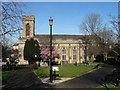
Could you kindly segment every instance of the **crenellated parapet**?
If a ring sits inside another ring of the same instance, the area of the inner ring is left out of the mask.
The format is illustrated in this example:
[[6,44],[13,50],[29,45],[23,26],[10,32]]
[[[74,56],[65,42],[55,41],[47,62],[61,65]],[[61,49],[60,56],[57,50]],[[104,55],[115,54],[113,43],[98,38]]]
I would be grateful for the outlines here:
[[30,20],[33,21],[35,20],[35,16],[33,15],[27,16],[23,15],[22,18],[23,21],[27,21],[25,20],[30,21]]

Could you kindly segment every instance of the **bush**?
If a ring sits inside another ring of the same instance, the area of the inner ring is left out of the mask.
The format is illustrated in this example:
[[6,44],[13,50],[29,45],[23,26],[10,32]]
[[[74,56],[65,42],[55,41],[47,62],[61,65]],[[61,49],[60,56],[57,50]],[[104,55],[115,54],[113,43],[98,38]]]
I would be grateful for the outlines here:
[[102,54],[100,54],[96,56],[96,60],[93,62],[104,62],[104,55]]
[[59,65],[58,62],[53,61],[52,64],[53,65]]
[[116,66],[120,66],[120,64],[119,60],[117,60],[114,58],[108,58],[106,62],[105,60],[105,63],[110,64]]
[[84,62],[86,61],[81,62],[84,64],[88,64],[88,61]]
[[15,69],[16,65],[2,65],[2,70],[8,71],[13,70]]
[[37,64],[33,64],[33,67],[34,69],[38,69],[38,65]]
[[18,66],[14,65],[2,65],[2,70],[7,71],[13,70],[22,69],[26,67],[26,65],[16,65]]

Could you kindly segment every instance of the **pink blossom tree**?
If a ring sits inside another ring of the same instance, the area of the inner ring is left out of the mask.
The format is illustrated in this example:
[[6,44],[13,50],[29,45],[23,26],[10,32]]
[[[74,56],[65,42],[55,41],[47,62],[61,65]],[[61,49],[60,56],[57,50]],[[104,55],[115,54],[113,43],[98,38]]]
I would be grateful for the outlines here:
[[[45,61],[49,61],[50,57],[50,48],[43,48],[41,51],[40,56],[41,54],[41,58]],[[55,58],[60,58],[60,54],[57,50],[53,49],[52,50],[52,60],[55,60]]]

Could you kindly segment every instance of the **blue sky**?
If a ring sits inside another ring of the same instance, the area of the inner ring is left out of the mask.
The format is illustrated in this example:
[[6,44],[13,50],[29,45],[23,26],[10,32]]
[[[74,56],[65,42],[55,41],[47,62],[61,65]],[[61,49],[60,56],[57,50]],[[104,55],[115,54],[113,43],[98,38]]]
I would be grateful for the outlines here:
[[30,2],[25,4],[29,7],[29,11],[28,15],[35,15],[35,33],[38,34],[49,34],[49,23],[48,21],[50,16],[54,17],[53,18],[53,33],[56,34],[80,34],[82,33],[80,29],[80,24],[85,17],[89,14],[94,13],[100,14],[103,19],[104,23],[105,23],[109,21],[109,15],[114,15],[115,17],[118,13],[118,3],[116,2],[83,2],[74,2],[76,3],[70,2],[72,3],[68,2]]

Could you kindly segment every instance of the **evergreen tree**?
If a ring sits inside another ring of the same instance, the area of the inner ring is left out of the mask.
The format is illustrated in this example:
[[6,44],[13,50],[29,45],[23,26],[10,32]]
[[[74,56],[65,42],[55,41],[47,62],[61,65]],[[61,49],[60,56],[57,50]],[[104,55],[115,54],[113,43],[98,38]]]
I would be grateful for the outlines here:
[[28,38],[25,43],[24,50],[24,60],[28,60],[29,62],[29,64],[34,63],[36,61],[38,61],[40,56],[39,57],[40,49],[39,44],[37,40],[34,40],[32,37],[29,41]]

